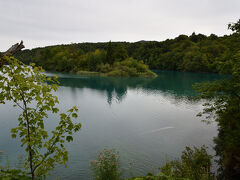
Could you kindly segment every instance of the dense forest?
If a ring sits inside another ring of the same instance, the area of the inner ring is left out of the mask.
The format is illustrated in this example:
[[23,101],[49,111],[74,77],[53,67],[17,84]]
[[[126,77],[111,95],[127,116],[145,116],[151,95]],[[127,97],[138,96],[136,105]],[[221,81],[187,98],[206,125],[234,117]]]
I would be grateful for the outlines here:
[[[129,76],[134,76],[134,71],[141,72],[146,72],[147,68],[146,65],[151,69],[199,72],[206,72],[217,73],[221,72],[230,73],[226,62],[230,59],[233,59],[240,55],[240,46],[239,35],[235,33],[221,37],[213,34],[209,36],[193,33],[189,36],[185,35],[180,35],[174,39],[168,39],[162,42],[152,41],[141,41],[133,43],[127,42],[115,42],[91,43],[78,43],[66,45],[61,45],[51,46],[29,50],[25,50],[17,54],[16,57],[25,63],[33,62],[47,70],[53,71],[74,73],[82,71],[92,71],[104,73],[112,71],[110,75],[121,76],[125,75],[115,71],[120,70],[131,72]],[[226,64],[226,68],[221,65]],[[129,67],[133,69],[128,69]]]

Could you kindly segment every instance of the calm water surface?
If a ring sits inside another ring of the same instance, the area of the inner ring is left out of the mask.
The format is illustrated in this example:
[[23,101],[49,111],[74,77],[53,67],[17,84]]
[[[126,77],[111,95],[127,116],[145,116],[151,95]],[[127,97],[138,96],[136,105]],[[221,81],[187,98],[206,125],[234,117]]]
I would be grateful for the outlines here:
[[[161,71],[156,79],[140,78],[122,78],[102,77],[82,76],[62,74],[58,74],[61,85],[56,95],[59,97],[60,103],[59,107],[63,112],[76,104],[80,109],[78,121],[82,123],[82,130],[74,137],[74,141],[67,146],[69,151],[70,157],[67,169],[62,166],[58,166],[47,179],[79,179],[92,179],[89,163],[91,159],[96,159],[97,152],[101,151],[105,148],[114,148],[120,152],[122,166],[125,170],[125,176],[129,176],[129,163],[133,164],[133,170],[135,175],[142,175],[148,172],[153,172],[168,159],[173,159],[179,156],[186,146],[200,146],[204,144],[210,147],[209,152],[214,154],[212,148],[213,144],[212,140],[217,133],[216,124],[206,125],[195,115],[202,110],[201,102],[197,102],[191,99],[195,94],[192,89],[192,83],[204,81],[210,81],[221,78],[219,75]],[[24,154],[18,139],[11,139],[10,133],[10,129],[17,125],[16,117],[20,111],[12,107],[11,102],[4,105],[0,105],[0,151],[4,151],[0,155],[0,165],[21,166],[21,158]],[[59,119],[55,116],[50,116],[46,126],[50,129],[54,127]]]

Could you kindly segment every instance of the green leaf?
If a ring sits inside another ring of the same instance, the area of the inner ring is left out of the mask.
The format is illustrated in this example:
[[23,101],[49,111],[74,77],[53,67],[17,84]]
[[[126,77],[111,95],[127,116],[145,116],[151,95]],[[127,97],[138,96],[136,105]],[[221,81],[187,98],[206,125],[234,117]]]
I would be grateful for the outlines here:
[[16,134],[11,134],[12,139],[13,138],[16,138]]
[[62,114],[61,112],[60,117],[62,120],[66,119],[67,115],[63,113]]
[[68,142],[73,141],[73,137],[71,136],[67,136],[66,139]]
[[77,113],[72,113],[72,117],[75,118],[79,117],[78,116]]

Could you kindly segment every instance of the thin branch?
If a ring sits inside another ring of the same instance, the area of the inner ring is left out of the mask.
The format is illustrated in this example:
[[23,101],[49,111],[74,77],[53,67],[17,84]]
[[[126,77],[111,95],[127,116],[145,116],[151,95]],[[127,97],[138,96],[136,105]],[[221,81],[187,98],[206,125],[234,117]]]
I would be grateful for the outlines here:
[[15,98],[15,101],[12,97],[11,95],[11,97],[17,106],[23,110],[24,112],[25,110],[16,100]]

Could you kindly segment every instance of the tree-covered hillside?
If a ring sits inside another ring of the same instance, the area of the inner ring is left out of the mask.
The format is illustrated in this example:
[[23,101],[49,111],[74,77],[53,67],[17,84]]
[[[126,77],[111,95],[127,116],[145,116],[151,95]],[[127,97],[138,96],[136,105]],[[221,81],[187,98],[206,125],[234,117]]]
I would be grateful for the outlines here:
[[42,65],[44,69],[62,72],[91,71],[95,71],[102,72],[109,71],[109,66],[112,66],[116,62],[120,62],[130,57],[149,66],[150,69],[152,69],[186,71],[197,72],[210,72],[217,73],[223,70],[221,64],[233,58],[240,53],[240,45],[239,36],[235,33],[221,37],[212,34],[208,36],[192,33],[192,36],[180,35],[174,39],[168,39],[162,42],[152,41],[141,41],[133,43],[125,42],[86,43],[81,43],[75,44],[51,46],[29,50],[25,50],[17,54],[16,57],[25,63],[34,62],[38,65]]

